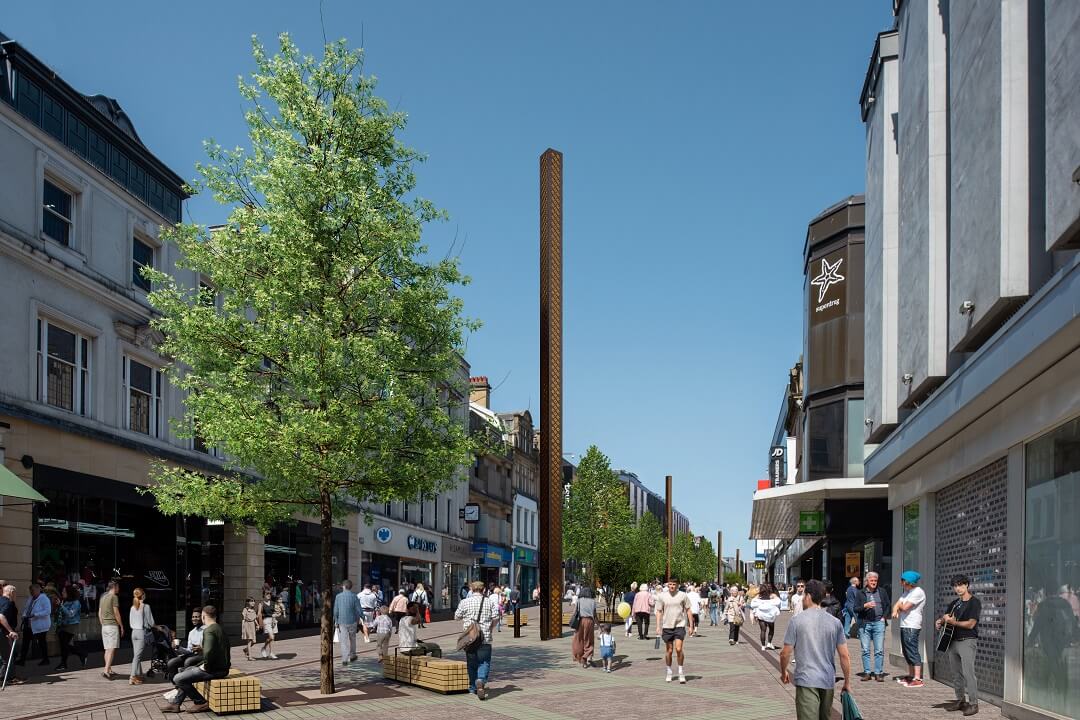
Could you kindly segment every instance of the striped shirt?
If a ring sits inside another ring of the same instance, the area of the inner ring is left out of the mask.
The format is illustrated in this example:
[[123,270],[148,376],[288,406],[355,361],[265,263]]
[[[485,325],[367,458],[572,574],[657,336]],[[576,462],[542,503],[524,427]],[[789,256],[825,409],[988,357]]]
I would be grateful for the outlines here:
[[470,593],[459,605],[455,613],[455,619],[464,620],[463,631],[468,629],[477,619],[477,615],[479,612],[479,624],[484,637],[484,642],[488,644],[492,643],[492,621],[496,614],[497,600],[493,597],[485,597],[476,593]]

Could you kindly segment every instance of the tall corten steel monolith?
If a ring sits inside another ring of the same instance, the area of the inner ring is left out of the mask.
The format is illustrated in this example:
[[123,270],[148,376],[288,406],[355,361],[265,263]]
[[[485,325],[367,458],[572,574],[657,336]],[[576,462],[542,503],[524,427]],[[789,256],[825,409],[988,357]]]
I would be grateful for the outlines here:
[[540,397],[541,422],[539,520],[540,524],[540,640],[560,638],[562,634],[562,518],[563,496],[562,447],[562,183],[563,154],[550,148],[540,156]]

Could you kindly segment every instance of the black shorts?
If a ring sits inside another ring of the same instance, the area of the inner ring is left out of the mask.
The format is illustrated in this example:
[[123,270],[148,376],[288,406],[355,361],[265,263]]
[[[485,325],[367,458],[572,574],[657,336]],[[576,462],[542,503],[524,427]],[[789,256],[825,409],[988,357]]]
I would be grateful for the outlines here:
[[677,639],[681,641],[685,640],[686,632],[686,627],[676,627],[678,628],[668,629],[666,628],[662,630],[662,639],[667,644],[671,644]]

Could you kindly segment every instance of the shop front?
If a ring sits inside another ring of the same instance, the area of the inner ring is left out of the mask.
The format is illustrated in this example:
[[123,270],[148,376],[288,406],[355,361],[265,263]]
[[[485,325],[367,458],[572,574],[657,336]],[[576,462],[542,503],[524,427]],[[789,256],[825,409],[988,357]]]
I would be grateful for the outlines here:
[[[264,563],[265,583],[282,602],[285,608],[285,623],[291,627],[313,626],[318,620],[317,600],[321,583],[321,527],[314,523],[301,521],[293,524],[281,524],[264,537]],[[335,584],[344,579],[348,564],[348,530],[333,527],[331,537],[331,558],[332,580]]]
[[373,584],[380,588],[387,602],[403,587],[410,594],[417,584],[423,584],[429,597],[435,601],[440,597],[442,582],[441,561],[442,536],[422,531],[418,528],[380,517],[370,526],[364,524],[362,517],[358,517],[361,542],[366,549],[361,555],[361,583]]
[[531,600],[534,588],[539,588],[537,550],[521,547],[514,547],[514,559],[515,577],[512,585],[520,590],[523,601],[527,602]]
[[83,617],[78,634],[80,640],[98,641],[101,632],[95,612],[110,580],[121,582],[121,607],[129,607],[133,588],[142,587],[158,622],[177,628],[185,628],[189,608],[212,604],[227,611],[224,600],[224,527],[199,518],[165,517],[154,508],[152,496],[139,494],[134,485],[39,464],[34,466],[34,485],[50,502],[35,505],[33,520],[33,558],[35,579],[45,587],[52,586],[61,594],[68,585],[78,587],[82,600]]
[[442,581],[436,607],[441,610],[451,610],[455,608],[463,595],[463,590],[466,594],[468,584],[475,574],[476,557],[473,553],[471,544],[464,541],[447,538],[443,540],[442,555]]
[[472,547],[473,553],[479,556],[479,579],[489,585],[502,585],[509,582],[509,568],[512,558],[511,550],[504,546],[486,543],[474,543]]

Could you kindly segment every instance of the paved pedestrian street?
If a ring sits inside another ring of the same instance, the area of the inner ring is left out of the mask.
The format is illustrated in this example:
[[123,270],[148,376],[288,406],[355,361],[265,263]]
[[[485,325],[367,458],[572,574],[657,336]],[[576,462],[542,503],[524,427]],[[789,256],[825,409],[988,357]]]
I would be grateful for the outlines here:
[[[654,641],[626,638],[616,628],[617,646],[615,672],[605,674],[599,666],[583,670],[571,660],[569,634],[557,641],[539,642],[535,607],[532,622],[517,640],[509,627],[496,634],[489,699],[482,703],[469,694],[445,696],[414,687],[383,681],[372,644],[359,643],[360,659],[347,668],[335,665],[338,694],[328,699],[318,696],[317,637],[304,637],[278,642],[279,661],[246,661],[238,647],[231,652],[235,666],[262,679],[264,712],[232,717],[276,720],[309,718],[454,717],[499,720],[621,720],[632,717],[658,717],[674,713],[731,720],[780,720],[794,717],[793,688],[779,683],[776,651],[761,652],[756,642],[756,627],[746,625],[743,642],[733,647],[728,644],[726,627],[702,628],[702,636],[686,642],[687,685],[664,682],[663,651],[654,649]],[[0,720],[43,720],[48,717],[87,720],[128,720],[162,716],[157,708],[169,686],[161,680],[148,680],[144,686],[129,686],[124,665],[115,667],[120,676],[111,682],[102,678],[100,652],[85,670],[34,676],[32,661],[25,669],[30,680],[0,693]],[[950,687],[931,682],[923,689],[904,689],[889,679],[884,683],[854,681],[854,695],[867,720],[953,718],[939,706],[953,698]],[[460,624],[449,621],[430,624],[419,636],[452,649]],[[982,702],[979,718],[1001,718],[997,708]],[[850,641],[854,672],[859,670],[858,642]],[[782,638],[787,616],[777,623],[777,639]],[[448,657],[462,659],[462,653],[449,652]],[[834,718],[840,718],[838,695]]]

